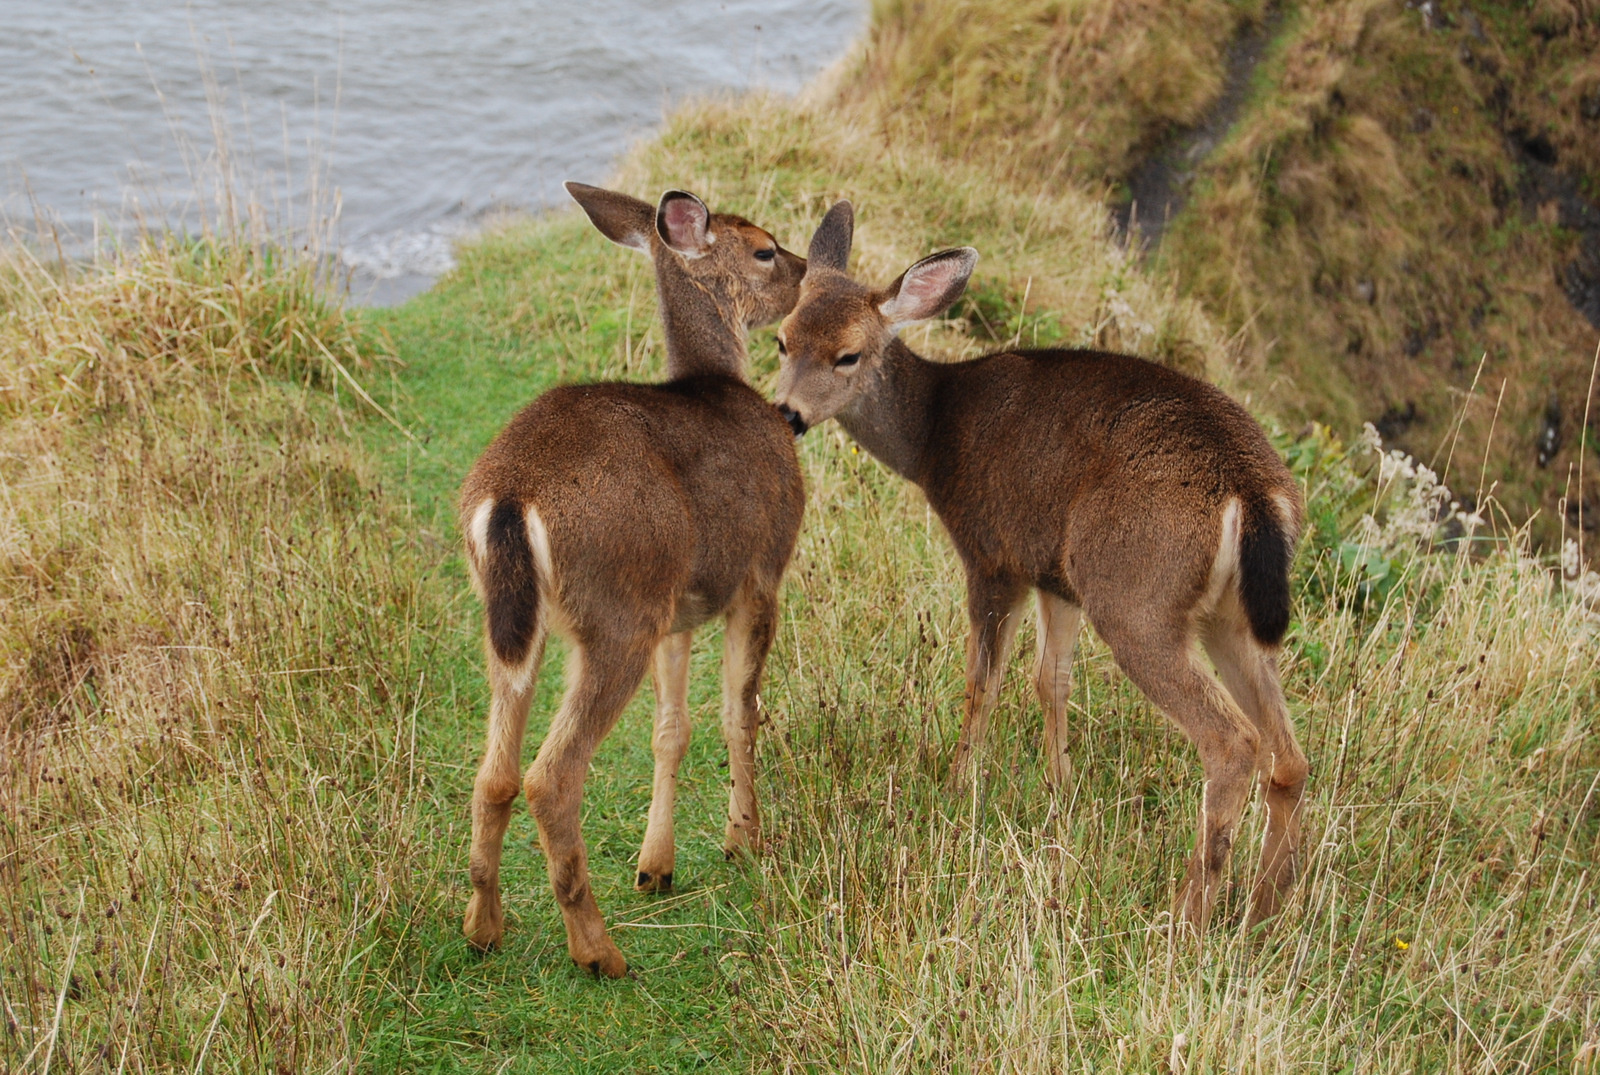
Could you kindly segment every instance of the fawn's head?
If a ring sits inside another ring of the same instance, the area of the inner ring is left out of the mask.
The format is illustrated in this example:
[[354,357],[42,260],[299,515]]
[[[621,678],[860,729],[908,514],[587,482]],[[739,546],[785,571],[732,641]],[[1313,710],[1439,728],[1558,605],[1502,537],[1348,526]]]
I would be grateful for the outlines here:
[[959,298],[976,263],[977,251],[966,247],[939,252],[912,265],[889,287],[875,290],[854,281],[846,273],[853,235],[853,209],[847,200],[832,206],[814,235],[808,251],[808,271],[801,285],[799,303],[783,322],[778,333],[781,369],[775,401],[797,435],[844,410],[875,380],[889,347],[900,327],[941,314]]
[[770,233],[736,214],[713,214],[696,195],[671,189],[663,194],[657,207],[623,194],[571,181],[564,185],[600,232],[617,244],[646,253],[655,264],[664,307],[693,307],[695,294],[710,298],[721,318],[733,327],[749,329],[775,322],[795,307],[807,260],[781,247]]

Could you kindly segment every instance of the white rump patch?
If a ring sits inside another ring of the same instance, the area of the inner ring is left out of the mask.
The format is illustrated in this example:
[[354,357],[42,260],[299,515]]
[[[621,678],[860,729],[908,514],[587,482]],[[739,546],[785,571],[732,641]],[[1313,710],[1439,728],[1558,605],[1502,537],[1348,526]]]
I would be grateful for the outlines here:
[[[559,614],[548,532],[536,509],[530,506],[525,516],[528,539],[532,553],[539,592],[534,638],[524,659],[519,666],[505,666],[514,689],[520,694],[529,690],[543,650],[544,637],[552,623],[557,621]],[[568,656],[569,666],[575,663],[576,657]]]
[[1272,499],[1278,510],[1286,538],[1291,548],[1299,538],[1299,527],[1296,517],[1296,513],[1293,501],[1287,496],[1281,493],[1274,493]]
[[553,587],[553,571],[550,544],[547,530],[536,508],[530,506],[526,513],[528,537],[535,564],[535,569],[541,584],[544,589],[541,593],[541,604],[546,599],[547,591]]
[[474,587],[482,600],[483,592],[479,574],[480,566],[487,544],[487,527],[494,505],[492,498],[486,498],[474,509],[466,530],[469,572]]
[[1218,545],[1209,577],[1202,607],[1208,611],[1216,609],[1228,585],[1238,575],[1239,563],[1241,521],[1241,500],[1232,496],[1226,503],[1222,514]]
[[[557,612],[549,538],[545,525],[535,509],[530,507],[526,514],[527,536],[533,556],[535,573],[539,588],[538,610],[534,637],[524,660],[516,666],[506,664],[486,645],[490,661],[500,666],[507,674],[512,688],[519,694],[529,689],[542,647],[542,637]],[[487,498],[473,508],[466,530],[471,580],[481,600],[484,596],[480,573],[488,543],[488,525],[495,506],[493,498]]]

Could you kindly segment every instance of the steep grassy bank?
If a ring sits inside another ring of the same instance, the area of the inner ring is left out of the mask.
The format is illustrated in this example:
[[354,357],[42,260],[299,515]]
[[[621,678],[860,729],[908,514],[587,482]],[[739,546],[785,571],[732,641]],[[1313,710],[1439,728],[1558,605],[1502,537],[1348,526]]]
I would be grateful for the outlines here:
[[[1297,3],[1121,4],[894,0],[880,3],[867,55],[841,81],[837,97],[888,143],[923,143],[951,159],[978,159],[1022,189],[1108,189],[1111,204],[1126,196],[1126,183],[1174,134],[1203,121],[1223,91],[1230,42],[1271,15],[1272,41],[1242,113],[1216,147],[1204,139],[1186,162],[1186,205],[1167,233],[1157,261],[1238,341],[1247,384],[1285,421],[1320,420],[1348,433],[1369,419],[1409,450],[1442,464],[1451,449],[1486,464],[1485,479],[1516,518],[1538,515],[1534,538],[1553,551],[1584,509],[1586,527],[1600,526],[1600,474],[1591,375],[1600,329],[1600,22],[1600,9],[1587,2],[1409,4],[1386,0]],[[1491,390],[1474,406],[1466,398],[1475,381]],[[1585,440],[1590,449],[1581,493],[1577,474]]]
[[[1590,397],[1600,317],[1583,296],[1600,281],[1600,123],[1585,104],[1600,36],[1595,10],[1518,5],[1444,5],[1427,14],[1392,3],[1296,8],[1263,74],[1255,106],[1200,174],[1191,202],[1163,255],[1218,317],[1242,328],[1265,363],[1263,384],[1285,414],[1314,415],[1347,427],[1363,418],[1376,420],[1409,449],[1441,463],[1452,445],[1484,468],[1499,497],[1519,518],[1540,513],[1534,535],[1550,549],[1577,525],[1582,501],[1588,530],[1600,524],[1598,400]],[[1490,391],[1475,404],[1466,395],[1475,381]]]
[[418,794],[438,776],[413,764],[422,676],[418,594],[427,570],[350,430],[364,419],[351,405],[349,374],[377,383],[382,356],[363,348],[346,316],[318,296],[310,270],[243,244],[152,244],[100,265],[60,275],[18,258],[0,267],[0,919],[4,918],[2,1066],[10,1070],[322,1069],[362,1048],[361,1006],[375,941],[414,898],[422,863],[437,851],[417,822]]

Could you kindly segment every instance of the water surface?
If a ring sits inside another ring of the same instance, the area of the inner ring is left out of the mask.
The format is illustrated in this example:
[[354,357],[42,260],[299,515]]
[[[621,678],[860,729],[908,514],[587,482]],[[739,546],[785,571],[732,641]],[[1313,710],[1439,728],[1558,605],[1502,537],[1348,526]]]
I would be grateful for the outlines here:
[[418,289],[450,264],[451,241],[498,207],[534,210],[565,202],[562,179],[602,180],[619,151],[660,123],[665,108],[688,95],[760,86],[790,92],[840,55],[866,22],[866,0],[682,0],[678,2],[483,0],[445,4],[415,0],[118,2],[114,0],[0,0],[0,217],[31,230],[41,220],[76,250],[86,250],[96,234],[126,228],[130,220],[194,226],[200,212],[195,189],[213,190],[219,147],[278,227],[293,228],[307,219],[307,205],[338,212],[336,244],[362,295],[390,302]]

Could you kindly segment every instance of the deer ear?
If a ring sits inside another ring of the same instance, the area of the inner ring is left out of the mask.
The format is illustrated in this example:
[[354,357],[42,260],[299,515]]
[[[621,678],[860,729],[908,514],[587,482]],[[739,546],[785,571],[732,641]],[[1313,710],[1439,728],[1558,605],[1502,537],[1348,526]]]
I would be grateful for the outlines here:
[[877,307],[894,331],[908,324],[935,316],[947,310],[961,295],[978,259],[977,251],[969,246],[940,252],[921,260],[909,268],[881,294]]
[[699,257],[713,244],[714,238],[708,233],[711,212],[697,196],[683,191],[669,190],[662,195],[655,216],[655,225],[658,235],[669,248],[686,257]]
[[807,255],[808,267],[814,265],[840,272],[846,272],[853,239],[853,205],[847,200],[841,200],[830,208],[812,238]]
[[650,250],[649,237],[654,211],[648,203],[627,195],[569,180],[564,185],[569,194],[583,209],[596,228],[613,242],[648,254]]

